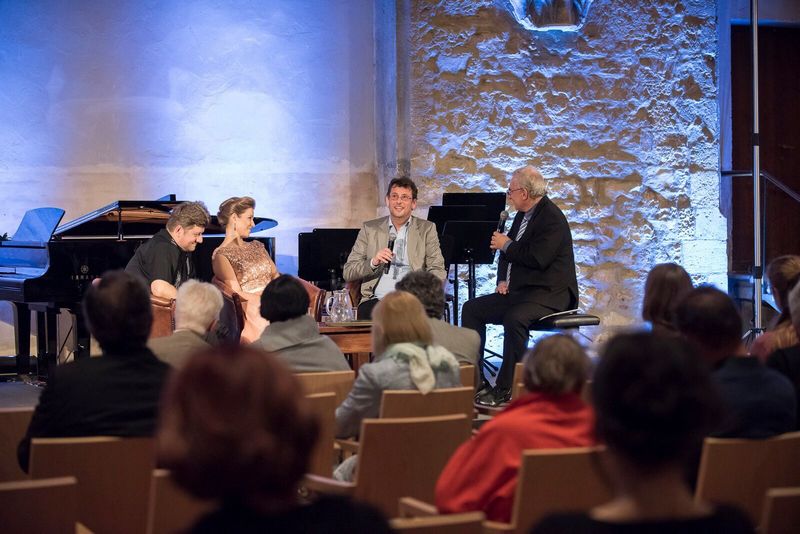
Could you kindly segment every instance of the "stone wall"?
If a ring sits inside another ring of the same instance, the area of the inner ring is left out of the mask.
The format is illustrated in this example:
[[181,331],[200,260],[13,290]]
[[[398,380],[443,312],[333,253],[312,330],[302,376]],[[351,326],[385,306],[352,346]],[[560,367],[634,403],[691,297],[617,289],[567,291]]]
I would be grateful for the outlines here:
[[[726,288],[726,221],[719,212],[718,123],[715,68],[716,36],[714,4],[703,0],[688,1],[595,0],[578,31],[529,31],[515,20],[510,0],[412,0],[409,41],[412,54],[411,96],[411,171],[424,191],[423,202],[436,203],[443,191],[503,191],[511,170],[532,162],[549,178],[549,193],[571,222],[578,267],[582,309],[601,315],[607,329],[637,321],[645,276],[654,263],[673,261],[684,265],[696,282],[711,282]],[[479,269],[486,293],[494,287],[494,269]]]

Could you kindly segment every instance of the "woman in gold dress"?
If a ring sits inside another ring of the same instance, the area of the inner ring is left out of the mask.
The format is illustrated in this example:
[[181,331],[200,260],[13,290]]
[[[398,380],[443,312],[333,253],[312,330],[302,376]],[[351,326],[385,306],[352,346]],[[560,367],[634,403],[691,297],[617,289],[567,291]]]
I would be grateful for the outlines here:
[[260,241],[245,241],[254,225],[254,214],[255,202],[252,197],[231,197],[220,204],[217,216],[220,225],[225,228],[226,237],[222,243],[212,254],[212,264],[214,275],[242,297],[245,302],[245,325],[240,339],[243,344],[255,341],[267,325],[267,321],[260,316],[260,297],[267,284],[280,275],[276,266]]

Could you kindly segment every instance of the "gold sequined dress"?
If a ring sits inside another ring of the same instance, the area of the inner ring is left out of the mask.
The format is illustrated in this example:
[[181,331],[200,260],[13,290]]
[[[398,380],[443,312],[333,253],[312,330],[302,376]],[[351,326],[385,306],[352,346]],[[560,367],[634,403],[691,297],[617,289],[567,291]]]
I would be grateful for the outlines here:
[[212,262],[217,254],[221,254],[230,262],[242,291],[246,293],[245,324],[241,337],[241,344],[251,343],[259,338],[268,322],[260,316],[260,295],[268,283],[279,275],[277,268],[261,242],[254,240],[245,242],[241,245],[232,244],[219,247],[212,252]]

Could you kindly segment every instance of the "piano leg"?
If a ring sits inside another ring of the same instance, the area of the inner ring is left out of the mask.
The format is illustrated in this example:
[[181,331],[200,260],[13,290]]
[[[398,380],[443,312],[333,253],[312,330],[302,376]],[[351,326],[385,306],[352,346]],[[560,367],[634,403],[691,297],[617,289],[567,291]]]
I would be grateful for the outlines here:
[[83,317],[82,311],[76,309],[71,310],[74,315],[74,321],[76,336],[76,343],[74,353],[74,359],[86,358],[90,357],[90,342],[91,338]]
[[58,347],[57,326],[57,309],[51,307],[47,307],[42,310],[37,310],[37,374],[40,379],[46,379],[51,371],[51,367],[55,365],[57,360]]
[[30,309],[26,303],[13,302],[13,312],[15,328],[15,341],[16,359],[17,375],[30,374],[30,330],[31,332]]

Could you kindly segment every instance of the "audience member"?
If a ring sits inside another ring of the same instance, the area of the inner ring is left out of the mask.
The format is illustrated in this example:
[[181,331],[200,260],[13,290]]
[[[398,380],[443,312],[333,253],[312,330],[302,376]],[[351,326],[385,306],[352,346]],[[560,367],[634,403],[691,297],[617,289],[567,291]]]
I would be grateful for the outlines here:
[[307,291],[297,279],[289,275],[281,275],[264,288],[261,298],[260,311],[269,324],[252,346],[271,352],[283,359],[295,372],[308,372],[349,370],[350,368],[343,354],[336,344],[328,337],[320,334],[315,320],[308,315],[309,299]]
[[270,532],[293,533],[319,532],[340,533],[389,533],[387,522],[372,508],[337,497],[323,497],[309,505],[299,505],[297,498],[298,483],[308,467],[309,457],[318,435],[318,423],[303,401],[300,386],[287,367],[272,355],[250,347],[234,346],[223,350],[213,348],[195,355],[170,381],[164,396],[157,438],[158,461],[160,465],[171,470],[177,483],[195,496],[219,500],[220,507],[199,520],[191,529],[192,533],[245,532]]
[[654,333],[663,334],[678,334],[675,322],[675,310],[681,299],[693,289],[692,281],[688,274],[681,266],[674,263],[657,264],[649,273],[646,280],[642,311],[642,318],[650,323]]
[[[424,309],[418,299],[409,293],[401,291],[394,291],[387,294],[372,311],[372,339],[374,362],[361,366],[352,389],[345,400],[336,410],[336,437],[352,437],[358,434],[363,419],[378,417],[383,390],[418,390],[425,395],[436,388],[460,387],[461,383],[459,365],[454,356],[445,348],[432,344],[432,334]],[[333,475],[340,480],[351,480],[357,456],[352,456],[340,465]]]
[[478,360],[480,348],[480,337],[476,331],[456,326],[442,320],[445,304],[445,296],[442,281],[432,273],[423,271],[412,271],[396,284],[396,289],[409,292],[420,300],[428,317],[433,336],[433,343],[449,350],[459,362],[474,365]]
[[189,280],[178,289],[175,306],[175,331],[172,335],[149,339],[147,344],[156,356],[173,367],[181,367],[192,354],[210,346],[207,337],[214,329],[219,318],[220,311],[223,305],[223,299],[219,290],[211,284],[194,280]]
[[774,259],[767,267],[766,272],[767,278],[771,287],[773,296],[780,313],[771,325],[767,328],[767,332],[756,338],[750,349],[751,354],[758,357],[761,361],[765,361],[770,354],[776,350],[797,345],[800,340],[792,323],[792,315],[788,301],[789,292],[800,280],[800,256],[792,255],[785,255]]
[[741,340],[742,329],[740,316],[731,298],[724,293],[712,287],[702,287],[692,290],[677,307],[677,321],[679,330],[696,348],[701,356],[712,369],[712,378],[722,397],[727,413],[724,422],[712,434],[719,437],[766,438],[792,430],[795,425],[796,399],[791,383],[779,373],[762,365],[757,358],[748,356]]
[[112,271],[104,274],[98,283],[90,286],[83,299],[84,316],[89,330],[102,348],[102,356],[77,360],[57,367],[41,395],[26,434],[18,448],[18,457],[21,468],[27,471],[31,439],[41,437],[114,436],[149,436],[154,432],[161,389],[170,368],[156,357],[146,346],[152,320],[149,290],[139,278],[123,271]]
[[178,205],[172,211],[166,223],[166,229],[162,229],[145,243],[138,247],[134,255],[128,263],[125,270],[144,279],[153,295],[165,298],[175,298],[179,286],[186,281],[197,276],[192,253],[203,239],[202,235],[211,218],[203,202],[187,202]]
[[661,337],[648,332],[616,336],[605,347],[594,376],[592,395],[597,417],[596,427],[599,439],[607,444],[609,460],[607,465],[616,496],[612,501],[594,508],[587,513],[560,513],[545,518],[531,531],[535,534],[564,533],[604,533],[665,532],[697,533],[724,532],[728,534],[755,532],[746,515],[736,508],[696,501],[684,477],[684,468],[718,417],[718,402],[706,369],[684,341],[675,337]]
[[[796,416],[797,416],[796,430],[800,430],[800,343],[793,346],[776,350],[768,359],[766,365],[784,374],[794,385],[797,404]],[[788,307],[790,311],[794,328],[800,336],[800,284],[799,282],[789,294],[788,301]]]
[[484,511],[488,520],[510,522],[522,452],[527,449],[555,448],[589,446],[595,444],[593,411],[582,399],[580,393],[589,375],[589,360],[581,346],[569,336],[558,334],[542,339],[524,358],[524,384],[528,393],[515,400],[503,411],[483,426],[476,436],[456,451],[440,475],[435,491],[436,505],[442,513],[458,513],[472,511]]

